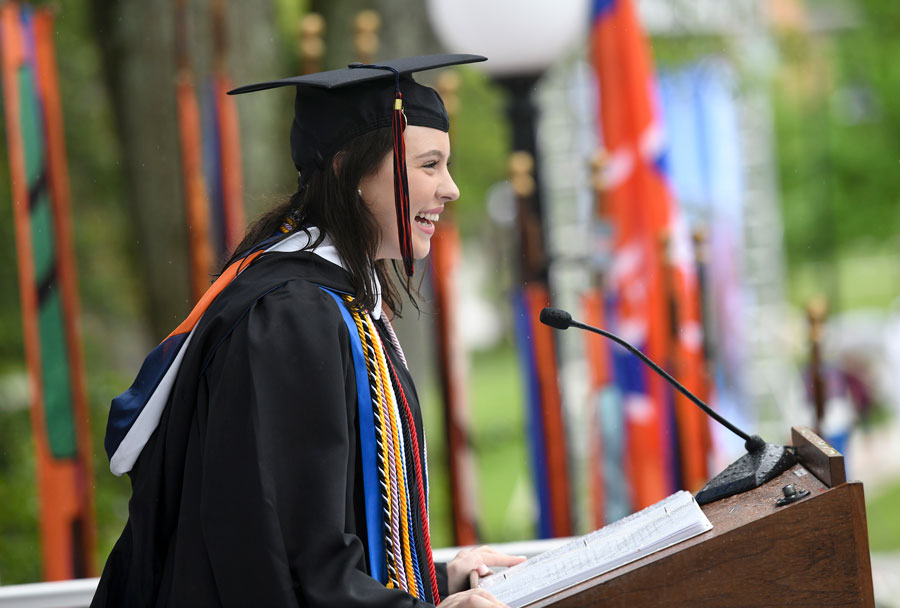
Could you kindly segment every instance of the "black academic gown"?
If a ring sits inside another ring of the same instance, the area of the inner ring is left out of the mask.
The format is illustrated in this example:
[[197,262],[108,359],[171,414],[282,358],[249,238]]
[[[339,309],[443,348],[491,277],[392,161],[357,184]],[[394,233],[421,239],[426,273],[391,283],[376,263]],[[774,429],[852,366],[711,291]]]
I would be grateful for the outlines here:
[[[160,423],[130,473],[133,489],[127,525],[107,561],[92,606],[211,606],[408,607],[428,605],[399,590],[389,590],[367,574],[366,528],[357,418],[357,392],[349,333],[335,302],[319,285],[350,293],[347,274],[340,268],[309,252],[264,254],[232,282],[211,305],[196,328]],[[418,437],[424,436],[414,385],[378,321],[379,328],[412,410]],[[423,581],[428,588],[421,522],[416,521],[415,535]],[[439,565],[438,576],[442,595],[446,594],[446,570]]]

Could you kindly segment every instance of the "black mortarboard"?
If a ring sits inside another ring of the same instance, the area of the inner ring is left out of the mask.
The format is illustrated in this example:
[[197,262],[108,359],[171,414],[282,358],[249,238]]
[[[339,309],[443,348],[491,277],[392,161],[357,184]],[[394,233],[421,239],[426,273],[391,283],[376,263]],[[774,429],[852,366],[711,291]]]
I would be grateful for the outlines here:
[[408,275],[412,275],[412,245],[404,146],[402,131],[406,124],[429,127],[449,131],[449,120],[443,103],[436,91],[413,80],[412,73],[449,66],[484,61],[484,56],[464,54],[439,54],[396,59],[372,65],[352,64],[347,68],[243,86],[232,90],[228,94],[239,94],[287,86],[296,86],[295,110],[290,139],[292,157],[301,179],[318,169],[351,139],[375,129],[391,126],[394,131],[394,173],[398,226],[405,269]]

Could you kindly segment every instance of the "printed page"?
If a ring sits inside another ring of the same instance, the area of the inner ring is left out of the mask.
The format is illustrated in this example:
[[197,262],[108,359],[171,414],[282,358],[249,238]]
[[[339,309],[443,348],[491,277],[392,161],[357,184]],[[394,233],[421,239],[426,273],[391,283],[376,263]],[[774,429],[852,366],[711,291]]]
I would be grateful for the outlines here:
[[541,554],[507,570],[481,579],[479,586],[489,591],[512,608],[516,608],[603,573],[713,528],[689,492],[681,491],[645,509],[551,551]]

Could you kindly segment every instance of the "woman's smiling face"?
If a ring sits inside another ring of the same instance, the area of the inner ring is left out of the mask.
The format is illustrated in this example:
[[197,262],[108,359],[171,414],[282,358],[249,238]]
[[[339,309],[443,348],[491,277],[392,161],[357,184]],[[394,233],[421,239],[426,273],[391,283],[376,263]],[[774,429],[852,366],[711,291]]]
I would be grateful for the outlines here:
[[[411,125],[405,129],[404,134],[410,201],[410,211],[413,252],[415,259],[425,258],[430,250],[430,240],[435,230],[435,224],[446,203],[456,200],[459,196],[459,191],[448,170],[450,151],[449,135],[441,130]],[[363,179],[359,185],[363,200],[368,204],[380,228],[381,238],[375,259],[400,259],[401,255],[394,198],[393,155],[389,151],[376,173]]]

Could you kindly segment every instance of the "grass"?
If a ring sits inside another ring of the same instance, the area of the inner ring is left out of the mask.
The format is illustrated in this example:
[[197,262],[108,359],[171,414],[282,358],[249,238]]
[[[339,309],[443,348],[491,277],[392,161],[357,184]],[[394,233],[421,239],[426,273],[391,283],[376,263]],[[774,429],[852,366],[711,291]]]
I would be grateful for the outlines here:
[[[480,540],[484,542],[499,542],[533,537],[535,529],[529,466],[526,448],[522,391],[516,356],[512,346],[507,345],[489,351],[472,353],[470,360],[469,381],[469,429],[475,461],[477,524]],[[430,386],[421,391],[428,441],[431,494],[432,545],[439,547],[453,544],[442,417],[436,386]]]
[[41,575],[38,523],[35,515],[37,511],[37,497],[35,485],[34,450],[28,409],[19,409],[12,411],[0,409],[0,583],[5,584],[38,581]]
[[882,489],[875,495],[867,499],[866,505],[870,552],[893,552],[900,551],[900,479],[892,485]]
[[493,351],[475,354],[472,359],[471,390],[473,436],[479,485],[479,524],[483,541],[498,542],[533,537],[534,530],[531,481],[525,438],[524,402],[517,359],[511,345]]
[[831,269],[821,264],[809,263],[793,268],[788,283],[790,287],[790,300],[799,306],[804,306],[810,297],[827,292],[829,281],[827,276],[830,272],[832,279],[837,289],[837,293],[828,294],[839,298],[840,302],[829,302],[830,306],[836,310],[846,310],[872,308],[886,309],[896,302],[900,291],[900,266],[896,263],[897,255],[896,246],[877,248],[861,248],[841,257],[835,268]]

